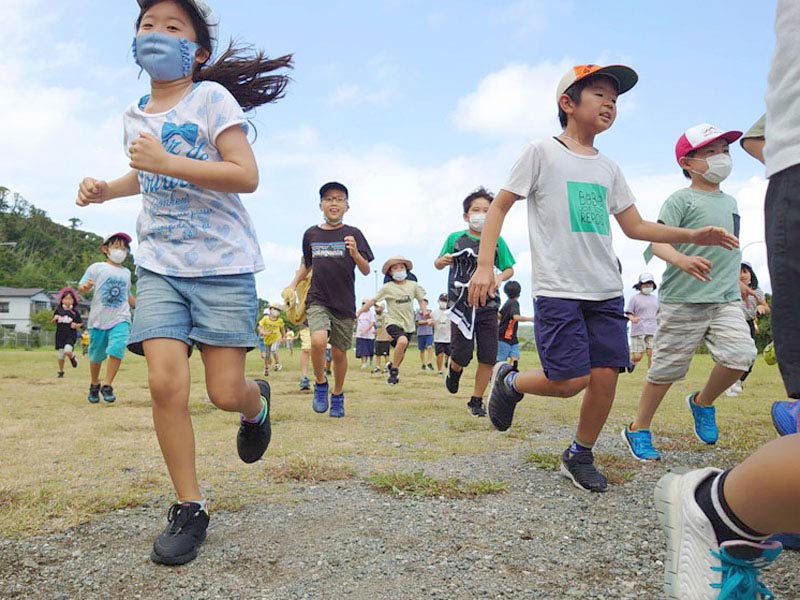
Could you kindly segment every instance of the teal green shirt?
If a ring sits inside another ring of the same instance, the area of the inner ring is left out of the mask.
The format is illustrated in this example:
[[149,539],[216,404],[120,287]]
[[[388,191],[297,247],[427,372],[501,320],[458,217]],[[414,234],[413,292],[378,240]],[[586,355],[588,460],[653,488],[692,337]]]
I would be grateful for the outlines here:
[[[659,300],[663,303],[725,303],[741,299],[738,283],[741,264],[741,253],[739,249],[727,250],[718,246],[700,246],[692,244],[673,244],[678,251],[688,256],[702,256],[712,263],[710,282],[702,282],[673,265],[668,263],[659,291]],[[736,198],[722,192],[714,193],[685,188],[674,192],[662,206],[658,220],[666,225],[694,229],[710,226],[722,227],[739,237],[739,217]]]

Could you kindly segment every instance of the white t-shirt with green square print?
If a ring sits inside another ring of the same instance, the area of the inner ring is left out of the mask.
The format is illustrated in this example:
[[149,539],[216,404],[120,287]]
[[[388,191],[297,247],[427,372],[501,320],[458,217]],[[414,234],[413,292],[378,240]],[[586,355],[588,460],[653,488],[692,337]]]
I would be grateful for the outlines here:
[[527,199],[529,232],[532,261],[532,295],[573,299],[599,301],[621,296],[623,285],[613,247],[609,215],[616,215],[634,204],[635,199],[618,165],[601,154],[587,156],[574,153],[551,137],[529,143],[513,167],[503,189]]

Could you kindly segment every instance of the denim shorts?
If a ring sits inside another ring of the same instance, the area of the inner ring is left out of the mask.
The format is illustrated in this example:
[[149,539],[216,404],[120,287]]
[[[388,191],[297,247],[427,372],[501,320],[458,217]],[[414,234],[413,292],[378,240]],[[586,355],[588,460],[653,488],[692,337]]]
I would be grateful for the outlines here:
[[551,380],[564,380],[589,375],[592,368],[607,367],[621,370],[631,370],[627,334],[627,319],[624,313],[624,300],[623,296],[601,301],[578,300],[537,296],[534,303],[535,309],[534,331],[537,349],[545,375]]
[[504,362],[511,358],[518,360],[520,359],[520,343],[511,344],[503,340],[498,340],[497,362]]
[[121,322],[106,330],[93,328],[90,329],[90,341],[88,355],[90,362],[97,363],[101,363],[110,355],[121,360],[124,356],[126,345],[129,340],[129,333],[132,326],[127,322]]
[[194,344],[202,349],[202,345],[221,347],[241,347],[249,350],[259,345],[255,329],[258,307],[254,274],[248,274],[195,277],[175,277],[158,274],[140,267],[136,270],[138,276],[135,313],[127,349],[137,354],[144,355],[142,341],[157,338],[168,338],[180,340],[190,347]]
[[418,344],[418,348],[420,351],[425,350],[433,345],[433,334],[421,334],[423,335],[418,334],[417,338]]

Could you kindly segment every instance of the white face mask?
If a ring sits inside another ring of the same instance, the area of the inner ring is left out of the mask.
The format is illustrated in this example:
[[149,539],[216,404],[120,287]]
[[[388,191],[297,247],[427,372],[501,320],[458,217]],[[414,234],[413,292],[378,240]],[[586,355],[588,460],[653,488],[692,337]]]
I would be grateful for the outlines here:
[[108,256],[111,261],[117,264],[122,264],[126,258],[128,254],[127,250],[115,248],[109,250]]
[[337,219],[331,219],[324,215],[323,216],[326,223],[327,224],[332,226],[336,226],[340,225],[343,221],[343,216],[341,216]]
[[649,295],[652,293],[653,289],[654,288],[647,286],[649,287],[642,287],[641,289],[641,293],[645,295]]
[[407,275],[407,271],[405,270],[397,270],[392,273],[392,277],[394,281],[403,281],[406,279]]
[[469,216],[469,224],[471,229],[478,232],[481,232],[484,226],[486,215],[486,213],[474,213]]
[[732,160],[729,154],[717,154],[704,159],[708,166],[708,170],[700,175],[712,184],[718,184],[725,180],[730,174],[732,170]]
[[445,301],[440,301],[438,304],[440,309],[444,311],[447,307],[447,302]]

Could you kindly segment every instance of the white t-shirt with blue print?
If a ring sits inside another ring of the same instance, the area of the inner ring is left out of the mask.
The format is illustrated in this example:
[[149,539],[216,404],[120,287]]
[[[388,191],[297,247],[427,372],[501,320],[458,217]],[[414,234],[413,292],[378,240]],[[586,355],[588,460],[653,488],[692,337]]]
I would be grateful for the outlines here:
[[[194,277],[254,273],[265,269],[253,223],[237,194],[212,191],[173,177],[139,171],[138,176],[144,205],[137,221],[138,248],[135,257],[136,266],[167,276]],[[169,153],[199,160],[220,161],[221,157],[215,143],[217,136],[229,127],[240,126],[247,130],[247,122],[243,111],[229,91],[215,82],[200,82],[174,107],[165,113],[149,114],[142,111],[149,97],[144,97],[127,108],[124,114],[124,144],[127,152],[131,142],[144,131],[158,138]]]
[[131,322],[131,313],[129,301],[131,286],[131,272],[127,267],[115,266],[106,262],[98,262],[90,265],[79,282],[81,285],[91,279],[94,283],[92,290],[93,294],[88,321],[88,328],[107,330],[122,322]]

